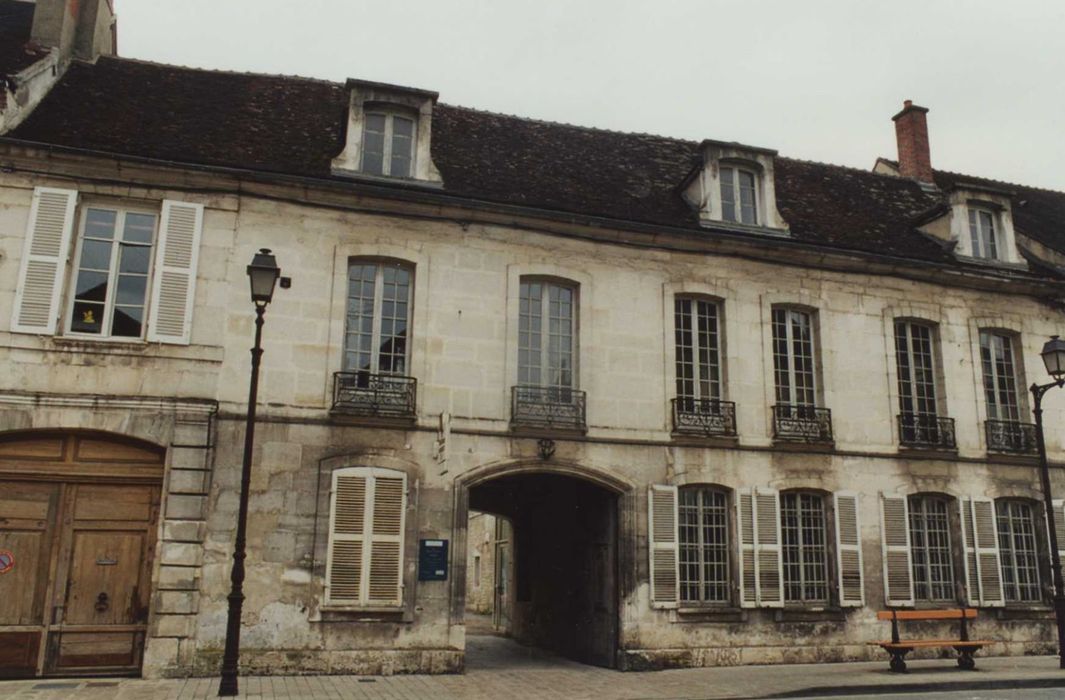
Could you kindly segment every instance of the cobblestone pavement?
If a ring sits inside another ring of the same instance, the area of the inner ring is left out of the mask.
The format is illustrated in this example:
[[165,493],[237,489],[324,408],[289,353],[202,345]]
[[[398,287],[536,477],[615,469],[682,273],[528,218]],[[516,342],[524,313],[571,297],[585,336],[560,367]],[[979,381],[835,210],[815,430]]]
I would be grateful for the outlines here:
[[[862,694],[916,693],[915,698],[931,692],[984,688],[987,692],[973,693],[972,697],[1000,698],[1013,687],[1057,684],[1054,692],[1039,697],[1065,696],[1065,672],[1058,670],[1056,657],[1018,657],[978,658],[978,671],[961,672],[948,660],[910,662],[911,673],[891,674],[885,662],[810,665],[725,667],[640,673],[624,673],[591,667],[564,660],[543,651],[527,648],[501,637],[482,635],[468,637],[468,671],[465,675],[368,677],[338,676],[241,677],[241,697],[262,699],[471,700],[667,700],[725,698],[846,696]],[[0,682],[0,698],[20,700],[199,700],[216,697],[217,678],[164,680],[108,679],[85,680],[65,679]]]

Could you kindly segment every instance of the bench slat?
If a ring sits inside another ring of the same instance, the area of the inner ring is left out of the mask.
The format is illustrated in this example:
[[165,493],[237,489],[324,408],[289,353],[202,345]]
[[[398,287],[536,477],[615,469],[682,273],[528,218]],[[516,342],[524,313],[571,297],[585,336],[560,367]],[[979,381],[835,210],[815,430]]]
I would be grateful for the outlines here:
[[[948,609],[946,610],[903,610],[895,611],[898,620],[902,621],[907,620],[932,620],[955,619],[962,619],[963,615],[966,619],[975,619],[977,615],[977,610],[973,609]],[[893,619],[893,611],[878,611],[877,615],[877,619],[883,621],[889,621]]]
[[989,640],[959,641],[961,640],[919,640],[907,641],[903,640],[898,643],[894,643],[889,640],[873,642],[868,643],[879,646],[885,649],[900,648],[933,647],[981,647],[995,643]]

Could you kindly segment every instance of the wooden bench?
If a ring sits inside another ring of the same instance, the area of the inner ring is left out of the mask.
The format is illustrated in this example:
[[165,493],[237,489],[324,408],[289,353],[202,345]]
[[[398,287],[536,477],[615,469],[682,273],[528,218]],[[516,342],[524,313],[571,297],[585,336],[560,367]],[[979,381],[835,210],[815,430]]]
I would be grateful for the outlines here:
[[[892,622],[891,641],[869,642],[881,647],[891,655],[890,667],[893,672],[906,672],[905,655],[916,648],[952,647],[958,652],[957,665],[964,670],[973,670],[975,666],[973,653],[992,642],[987,640],[970,640],[967,620],[976,618],[976,609],[968,609],[883,611],[877,613],[878,620]],[[948,620],[960,619],[960,631],[957,639],[901,640],[899,630],[899,620],[917,621]]]

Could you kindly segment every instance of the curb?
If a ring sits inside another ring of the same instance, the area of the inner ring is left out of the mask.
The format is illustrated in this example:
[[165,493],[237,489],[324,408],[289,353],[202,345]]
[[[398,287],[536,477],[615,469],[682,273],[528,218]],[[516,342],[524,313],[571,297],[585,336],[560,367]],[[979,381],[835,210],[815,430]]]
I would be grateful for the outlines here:
[[1046,677],[1042,678],[953,681],[892,683],[884,684],[860,684],[856,685],[815,687],[756,696],[747,696],[747,700],[759,700],[779,698],[814,698],[859,695],[901,694],[936,692],[1032,689],[1065,688],[1065,677],[1055,678]]

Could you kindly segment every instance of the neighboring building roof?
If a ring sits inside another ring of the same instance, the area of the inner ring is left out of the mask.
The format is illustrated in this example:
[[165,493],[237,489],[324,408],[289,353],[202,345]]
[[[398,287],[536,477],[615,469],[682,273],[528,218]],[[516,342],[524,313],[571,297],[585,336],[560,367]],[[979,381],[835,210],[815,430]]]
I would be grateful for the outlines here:
[[0,76],[8,76],[16,74],[33,64],[48,53],[47,49],[27,47],[31,33],[35,4],[18,0],[0,0]]
[[[8,136],[29,141],[174,161],[331,179],[330,161],[343,150],[349,90],[342,84],[303,78],[199,70],[103,56],[93,65],[76,62],[29,118]],[[699,142],[578,127],[437,104],[434,108],[432,150],[447,193],[475,199],[627,221],[704,230],[678,190],[681,183],[699,160]],[[913,181],[845,167],[780,158],[775,160],[777,205],[796,240],[844,249],[959,264],[942,244],[916,230],[918,219],[943,201],[941,194],[930,193]],[[1065,194],[1024,188],[1026,203],[1016,202],[1015,217],[1018,228],[1064,252]]]

